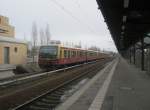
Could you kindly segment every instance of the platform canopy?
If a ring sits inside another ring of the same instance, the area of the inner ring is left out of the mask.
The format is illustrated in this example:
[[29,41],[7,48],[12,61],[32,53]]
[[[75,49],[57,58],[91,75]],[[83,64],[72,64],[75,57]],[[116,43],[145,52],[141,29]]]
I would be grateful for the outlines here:
[[149,37],[150,35],[150,7],[149,0],[97,0],[98,5],[103,15],[111,34],[114,41],[119,52],[121,52],[128,49],[130,47],[136,43],[142,39],[140,38]]

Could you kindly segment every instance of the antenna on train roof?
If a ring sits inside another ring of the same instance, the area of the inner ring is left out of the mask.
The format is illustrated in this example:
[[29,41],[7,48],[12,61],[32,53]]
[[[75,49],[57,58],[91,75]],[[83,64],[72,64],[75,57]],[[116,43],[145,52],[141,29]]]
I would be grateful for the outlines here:
[[50,39],[49,44],[58,44],[56,45],[61,44],[61,41],[57,40],[56,40],[51,40]]

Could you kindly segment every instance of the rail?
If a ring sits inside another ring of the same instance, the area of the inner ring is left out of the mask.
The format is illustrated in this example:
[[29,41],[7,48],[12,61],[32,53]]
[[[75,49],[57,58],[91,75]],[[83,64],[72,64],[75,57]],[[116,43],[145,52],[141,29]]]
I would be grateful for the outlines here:
[[[56,104],[52,104],[52,106],[49,102],[49,107],[47,103],[40,102],[39,100],[41,99],[43,100],[44,98],[49,96],[49,98],[52,93],[56,93],[57,91],[58,95],[58,96],[63,94],[62,91],[65,87],[66,89],[66,86],[70,85],[71,83],[83,77],[84,76],[85,76],[92,72],[93,74],[93,72],[97,73],[96,72],[100,70],[98,69],[97,68],[97,67],[95,67],[91,69],[87,71],[86,71],[83,73],[79,75],[68,81],[64,82],[64,83],[59,85],[53,89],[50,90],[32,99],[28,101],[23,104],[20,105],[15,108],[11,109],[14,110],[26,110],[26,107],[30,107],[28,106],[36,108],[34,105],[35,104],[34,102],[40,103],[41,104],[46,105],[50,108],[48,109],[52,108],[53,110],[57,105],[58,103],[59,105],[59,100],[56,101],[55,99]],[[55,97],[57,97],[56,95]],[[98,67],[99,68],[99,65]],[[50,99],[49,100],[50,102]],[[38,107],[37,108],[38,110]]]
[[58,73],[56,72],[64,71],[69,69],[73,69],[73,68],[88,64],[96,62],[97,61],[92,61],[90,62],[89,62],[81,64],[68,67],[56,70],[42,73],[40,73],[32,75],[26,76],[19,78],[14,79],[5,81],[1,81],[0,84],[0,86],[5,86],[16,82],[23,81],[25,80],[34,78],[46,75],[51,74]]

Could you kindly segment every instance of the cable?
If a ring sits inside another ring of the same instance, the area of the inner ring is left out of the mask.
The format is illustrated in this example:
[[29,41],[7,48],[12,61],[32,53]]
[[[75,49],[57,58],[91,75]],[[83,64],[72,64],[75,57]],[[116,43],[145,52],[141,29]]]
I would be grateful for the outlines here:
[[85,10],[85,9],[82,8],[81,10],[81,6],[78,1],[79,0],[74,0],[76,4],[78,7],[79,9],[80,7],[80,9],[84,15],[83,17],[85,18],[85,16],[89,16],[88,15]]
[[[82,13],[82,17],[85,19],[89,19],[88,14],[84,8],[81,8],[81,6],[78,0],[74,0],[74,2],[75,2],[77,6],[80,10]],[[93,27],[92,25],[91,27]]]
[[82,21],[77,17],[72,14],[72,12],[71,12],[67,9],[61,4],[55,0],[51,0],[51,1],[61,8],[61,9],[75,20],[80,23],[86,26],[91,32],[95,33],[95,32],[89,25]]

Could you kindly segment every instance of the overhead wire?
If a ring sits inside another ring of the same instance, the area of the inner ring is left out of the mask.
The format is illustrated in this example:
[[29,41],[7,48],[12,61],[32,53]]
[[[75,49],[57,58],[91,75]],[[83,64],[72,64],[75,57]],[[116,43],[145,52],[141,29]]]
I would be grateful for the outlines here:
[[89,16],[88,15],[85,10],[86,9],[81,8],[81,5],[80,4],[78,0],[74,0],[76,4],[78,7],[78,9],[79,7],[82,12],[82,14],[84,14],[83,18],[84,17],[85,19],[85,16]]
[[96,33],[95,30],[94,30],[87,24],[79,19],[79,18],[72,14],[72,12],[67,9],[60,3],[56,0],[49,0],[54,3],[61,8],[64,12],[70,16],[75,20],[80,23],[86,26],[91,32]]
[[[87,16],[89,16],[85,9],[82,7],[81,9],[81,6],[78,0],[74,0],[77,6],[81,11],[82,13],[82,17],[87,20],[88,19],[89,21],[89,17]],[[94,26],[89,26],[92,27]]]

